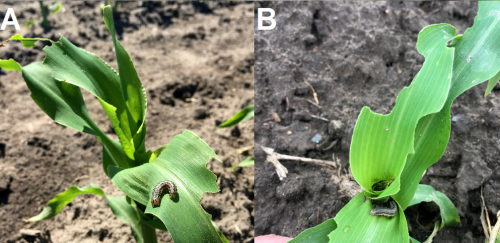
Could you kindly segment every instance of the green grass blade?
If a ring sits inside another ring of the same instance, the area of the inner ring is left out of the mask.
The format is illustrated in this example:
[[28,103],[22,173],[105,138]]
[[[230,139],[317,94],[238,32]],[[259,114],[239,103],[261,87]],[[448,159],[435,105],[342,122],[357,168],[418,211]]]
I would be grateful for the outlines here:
[[107,201],[113,213],[117,218],[130,225],[134,236],[137,242],[142,242],[142,233],[139,222],[139,216],[134,208],[126,202],[125,197],[108,197],[98,186],[91,184],[85,187],[79,188],[73,185],[64,192],[57,195],[50,201],[40,214],[29,219],[29,221],[38,221],[48,219],[54,217],[62,210],[64,206],[72,202],[76,196],[83,194],[92,194],[104,197]]
[[453,49],[446,47],[447,41],[455,37],[455,28],[446,24],[427,26],[419,34],[417,45],[419,52],[424,55],[426,59],[421,70],[416,76],[409,87],[405,87],[398,95],[395,107],[389,115],[382,115],[374,113],[367,107],[363,108],[354,129],[350,153],[350,162],[353,174],[357,182],[365,189],[373,193],[372,185],[380,181],[394,181],[379,197],[388,196],[399,192],[399,177],[404,167],[407,155],[413,152],[413,135],[418,121],[422,116],[440,111],[446,99],[450,85],[453,59]]
[[327,220],[319,225],[316,226],[312,228],[310,228],[302,232],[296,237],[287,243],[328,243],[329,241],[328,234],[329,234],[337,228],[337,224],[333,218]]
[[[173,139],[158,157],[149,163],[128,169],[109,168],[110,174],[115,185],[132,199],[146,207],[145,213],[153,215],[163,221],[176,243],[183,242],[223,242],[210,220],[210,215],[205,212],[199,203],[204,192],[219,192],[216,181],[216,176],[205,167],[211,157],[218,159],[214,152],[198,137],[190,131],[184,131],[181,135],[177,135]],[[178,194],[174,199],[170,199],[168,194],[163,195],[160,206],[153,208],[151,204],[152,191],[156,184],[164,180],[171,180],[177,185]]]
[[246,167],[254,165],[254,157],[250,157],[248,158],[247,158],[238,164],[231,167],[231,171],[238,167]]
[[400,192],[393,196],[404,210],[409,205],[425,170],[437,161],[443,154],[446,148],[450,135],[451,122],[450,117],[450,110],[452,102],[463,92],[472,87],[495,76],[500,71],[500,14],[500,2],[496,1],[491,2],[479,2],[479,11],[472,27],[468,29],[462,36],[457,36],[453,45],[456,54],[454,60],[453,66],[452,83],[449,94],[444,107],[440,112],[422,118],[419,122],[415,131],[415,153],[408,156],[407,162],[401,176],[402,179]]
[[369,200],[364,202],[364,193],[359,193],[336,215],[335,220],[337,223],[337,227],[329,236],[331,243],[346,242],[369,242],[373,243],[402,242],[409,242],[409,238],[407,224],[404,214],[400,208],[397,214],[392,218],[388,218],[384,216],[370,216],[370,210],[372,209],[372,205]]
[[456,227],[460,225],[460,218],[457,210],[451,200],[447,196],[442,193],[438,191],[434,190],[434,188],[428,185],[419,184],[416,191],[414,197],[408,206],[412,206],[420,203],[424,201],[427,202],[435,202],[439,206],[442,220],[440,221],[442,222],[440,227],[449,226]]
[[250,119],[253,117],[254,117],[254,104],[253,104],[246,107],[240,111],[238,113],[228,120],[220,125],[219,128],[224,128],[232,126]]
[[485,97],[491,92],[500,79],[500,70],[497,74],[490,79],[489,80],[487,88],[485,92]]
[[22,72],[22,68],[17,62],[12,59],[8,59],[10,60],[0,60],[0,68],[7,70],[13,70],[17,71]]

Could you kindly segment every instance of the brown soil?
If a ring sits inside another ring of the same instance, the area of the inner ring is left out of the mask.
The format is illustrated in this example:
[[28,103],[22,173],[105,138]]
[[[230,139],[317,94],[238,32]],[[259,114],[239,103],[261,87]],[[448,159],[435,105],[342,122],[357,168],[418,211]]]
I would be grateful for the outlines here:
[[[310,158],[332,160],[333,154],[342,166],[341,170],[326,166],[281,160],[289,172],[286,180],[280,181],[272,164],[264,162],[267,155],[260,149],[256,149],[255,187],[256,193],[256,235],[275,234],[294,237],[304,230],[317,225],[334,216],[353,196],[352,191],[358,189],[356,183],[348,177],[349,161],[349,149],[354,125],[363,106],[369,106],[374,112],[386,114],[391,111],[398,93],[409,84],[425,60],[416,50],[417,33],[428,24],[448,23],[456,27],[460,35],[471,25],[477,12],[477,2],[355,2],[258,2],[254,7],[272,7],[276,12],[277,28],[272,31],[255,31],[255,126],[255,144],[273,148],[279,153]],[[495,223],[495,216],[500,207],[499,194],[500,182],[500,141],[498,89],[484,99],[485,82],[461,95],[454,103],[451,116],[461,115],[457,122],[452,124],[450,141],[444,156],[428,170],[421,183],[429,184],[449,197],[458,208],[462,226],[458,228],[445,228],[437,233],[434,242],[484,242],[484,235],[480,220],[480,192],[482,187],[491,222]],[[433,203],[424,203],[405,210],[411,236],[423,242],[430,234],[435,221],[439,219],[439,208]],[[339,120],[345,124],[341,141],[332,147],[328,148],[336,135],[328,133],[328,122],[312,117],[313,115],[331,120]],[[319,133],[327,146],[318,146],[310,140]],[[318,94],[319,106],[315,105],[312,90],[304,81],[310,82]],[[281,118],[280,122],[274,121],[273,112]]]
[[[146,148],[153,150],[169,142],[173,136],[189,128],[206,142],[224,162],[211,161],[207,167],[217,175],[220,192],[216,194],[205,194],[201,203],[216,224],[231,242],[251,242],[254,234],[253,224],[254,167],[238,168],[230,173],[229,168],[254,153],[252,149],[241,155],[236,155],[235,150],[253,145],[253,122],[249,121],[233,128],[217,130],[217,126],[244,107],[253,103],[253,3],[149,2],[128,2],[120,4],[115,14],[116,29],[121,42],[131,56],[147,93],[148,103]],[[39,213],[49,200],[72,185],[83,186],[93,183],[98,185],[109,195],[123,195],[102,171],[102,147],[96,138],[56,124],[34,103],[20,73],[0,70],[0,189],[0,242],[134,242],[129,226],[115,218],[104,199],[93,195],[80,195],[55,217],[41,222],[30,223],[23,221]],[[30,30],[22,29],[19,33],[26,37],[41,37],[58,40],[60,33],[78,46],[98,55],[116,69],[116,63],[111,40],[98,7],[99,2],[64,2],[64,11],[48,18],[53,29],[45,33],[39,24]],[[0,59],[12,58],[24,65],[44,59],[43,42],[32,49],[23,49],[20,44],[10,41],[5,48],[0,48]],[[21,26],[31,18],[41,19],[38,2],[0,2],[1,13],[13,6]],[[92,95],[84,93],[88,109],[97,124],[112,137],[116,138],[109,122],[99,103]],[[41,230],[41,237],[21,236],[21,229]],[[158,232],[159,242],[172,242],[169,232]],[[3,41],[15,33],[12,29],[0,32]]]

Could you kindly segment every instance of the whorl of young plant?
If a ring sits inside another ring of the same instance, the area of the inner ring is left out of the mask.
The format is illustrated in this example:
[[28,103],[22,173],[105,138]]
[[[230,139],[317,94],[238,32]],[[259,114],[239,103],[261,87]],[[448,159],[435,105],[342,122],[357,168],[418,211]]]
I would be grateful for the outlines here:
[[[418,51],[425,56],[425,62],[409,87],[405,87],[398,95],[395,106],[389,115],[374,114],[367,106],[363,108],[354,129],[350,153],[350,165],[354,178],[365,190],[353,198],[335,217],[311,229],[304,231],[291,242],[409,242],[408,230],[405,216],[403,212],[416,198],[415,194],[425,170],[433,164],[443,155],[450,136],[450,110],[452,102],[463,92],[480,83],[490,79],[488,93],[500,78],[500,2],[479,2],[479,10],[473,26],[462,35],[456,35],[455,28],[447,24],[439,24],[426,27],[419,34],[417,44]],[[394,217],[371,216],[372,202],[394,200],[399,210]],[[443,219],[441,226],[455,226],[459,224],[459,218],[455,208],[451,203],[440,205]],[[424,192],[433,193],[429,189]],[[370,199],[365,201],[364,196]]]
[[[24,47],[31,47],[39,40],[51,41],[52,45],[44,48],[46,56],[43,62],[35,62],[23,67],[13,60],[0,60],[0,68],[21,72],[35,102],[49,117],[61,124],[89,134],[95,135],[103,145],[103,169],[117,187],[125,193],[127,197],[108,197],[95,184],[83,188],[71,187],[51,200],[42,212],[29,220],[34,221],[46,219],[56,215],[79,194],[95,194],[105,197],[114,214],[120,219],[131,225],[132,232],[137,242],[157,242],[155,229],[169,230],[174,242],[228,242],[210,219],[210,215],[205,212],[199,203],[204,192],[218,193],[216,176],[205,167],[211,158],[219,159],[206,143],[190,131],[175,136],[169,144],[161,147],[153,152],[145,150],[146,123],[146,95],[136,70],[128,53],[116,38],[111,7],[107,5],[104,9],[104,20],[113,40],[118,66],[118,73],[96,55],[75,46],[62,35],[59,42],[37,38],[24,38],[18,34],[9,39],[21,41]],[[89,115],[81,92],[82,88],[93,94],[99,101],[111,122],[119,142],[108,137],[94,122]],[[156,184],[165,180],[171,180],[177,187],[177,195],[172,199],[164,195],[158,207],[152,207],[151,203],[152,191]]]
[[[106,6],[110,5],[111,7],[111,4],[113,1],[105,1],[99,5],[99,7],[102,11],[105,7]],[[120,2],[121,1],[114,1],[114,2],[112,9],[114,12],[118,6]]]

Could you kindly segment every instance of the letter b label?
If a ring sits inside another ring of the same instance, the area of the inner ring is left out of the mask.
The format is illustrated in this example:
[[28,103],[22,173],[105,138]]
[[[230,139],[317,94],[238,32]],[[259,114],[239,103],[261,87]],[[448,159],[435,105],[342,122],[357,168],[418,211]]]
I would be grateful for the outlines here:
[[[275,11],[273,9],[269,8],[258,8],[258,30],[271,30],[275,28],[276,26],[276,20],[273,19],[275,15]],[[264,26],[263,23],[264,20],[270,21],[272,25],[268,26]],[[267,16],[264,16],[263,14],[264,12],[267,12],[271,15]]]

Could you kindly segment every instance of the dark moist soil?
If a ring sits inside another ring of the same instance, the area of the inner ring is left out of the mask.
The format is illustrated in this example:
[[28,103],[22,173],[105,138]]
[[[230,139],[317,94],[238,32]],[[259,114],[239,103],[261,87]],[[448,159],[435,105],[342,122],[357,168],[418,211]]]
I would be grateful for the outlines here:
[[[416,50],[417,33],[424,27],[431,24],[448,23],[456,27],[460,35],[471,26],[477,11],[477,2],[312,2],[257,2],[254,9],[261,7],[274,8],[276,15],[277,27],[271,31],[258,31],[255,17],[255,84],[256,196],[256,235],[275,234],[294,237],[304,230],[334,217],[359,189],[349,176],[349,149],[354,126],[362,107],[367,106],[377,113],[388,114],[393,108],[397,94],[410,83],[421,67],[424,59]],[[485,202],[493,225],[496,221],[495,216],[500,207],[500,173],[499,150],[500,146],[499,123],[500,114],[499,91],[495,90],[487,98],[482,97],[487,83],[482,83],[461,95],[454,103],[451,116],[462,115],[452,126],[451,138],[445,154],[436,164],[429,168],[421,183],[429,184],[449,197],[458,209],[462,226],[458,228],[445,228],[437,233],[434,242],[484,242],[485,237],[480,221],[480,194],[482,185]],[[433,203],[424,203],[410,208],[405,211],[411,236],[423,242],[430,235],[434,222],[440,218],[438,207]],[[289,170],[288,177],[280,182],[272,164],[265,163],[266,155],[258,145],[273,148],[279,153],[310,158],[332,160],[332,154],[342,166],[341,170],[328,166],[281,160],[282,164]],[[323,151],[339,134],[329,134],[328,129],[329,122],[314,118],[312,115],[339,121],[345,125],[341,141],[331,148]],[[318,95],[319,106],[315,104],[311,88],[303,82],[311,83]],[[319,147],[310,140],[318,133],[323,137]],[[272,113],[277,114],[282,121],[276,122]]]
[[[119,5],[114,17],[118,36],[134,62],[147,94],[148,103],[146,148],[153,150],[170,142],[172,137],[188,129],[197,134],[213,149],[223,162],[212,161],[206,166],[217,175],[220,192],[216,194],[205,193],[201,204],[230,242],[253,242],[254,194],[254,167],[239,168],[231,172],[230,167],[253,155],[253,149],[239,156],[235,150],[253,145],[253,122],[249,121],[232,128],[218,130],[217,126],[246,106],[253,103],[254,88],[253,83],[253,3],[151,2],[127,2]],[[91,195],[78,196],[55,217],[41,222],[30,223],[23,221],[40,213],[49,200],[73,185],[81,187],[94,183],[101,187],[106,194],[114,196],[123,195],[102,171],[102,147],[95,137],[56,124],[34,103],[20,73],[0,70],[0,242],[134,242],[130,227],[115,217],[102,197]],[[65,2],[63,11],[49,18],[52,30],[45,33],[39,24],[29,30],[23,29],[18,32],[25,37],[41,37],[59,40],[59,32],[78,46],[96,54],[117,70],[112,42],[96,2]],[[23,49],[19,43],[10,40],[5,48],[0,48],[0,59],[12,58],[24,65],[44,59],[43,42],[32,49]],[[10,2],[0,3],[1,17],[8,7],[13,7],[21,26],[31,18],[41,20],[38,2]],[[109,122],[98,101],[87,92],[83,92],[89,112],[99,126],[111,136],[117,139]],[[22,229],[40,230],[40,237],[22,236]],[[158,232],[159,242],[172,242],[169,232]],[[0,33],[1,41],[14,34],[12,26]]]

